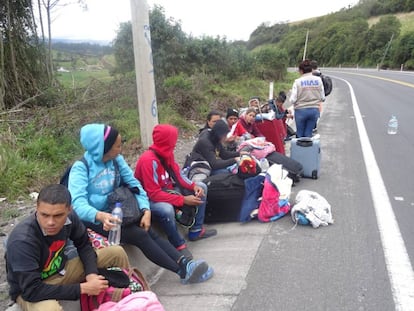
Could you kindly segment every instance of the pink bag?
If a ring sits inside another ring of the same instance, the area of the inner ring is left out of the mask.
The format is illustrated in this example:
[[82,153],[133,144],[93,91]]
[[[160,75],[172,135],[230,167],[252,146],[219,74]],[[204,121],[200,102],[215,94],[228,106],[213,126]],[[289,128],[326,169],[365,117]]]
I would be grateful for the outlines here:
[[96,311],[165,311],[164,307],[161,304],[154,292],[148,291],[143,291],[131,294],[117,302],[110,301],[102,304]]
[[241,143],[237,150],[240,151],[247,151],[256,158],[260,160],[276,150],[274,144],[268,141],[266,141],[261,137],[255,137],[257,138],[250,139],[245,141]]
[[258,219],[263,222],[267,222],[276,220],[282,217],[287,214],[290,210],[290,205],[288,201],[284,200],[280,200],[280,194],[276,186],[270,181],[267,175],[264,182],[264,186],[262,194],[262,200],[259,206]]
[[132,290],[129,288],[116,288],[110,285],[107,289],[96,296],[92,295],[81,294],[80,300],[81,306],[81,311],[93,311],[98,309],[103,303],[110,302],[115,303],[130,295]]
[[81,306],[81,311],[92,311],[96,310],[103,304],[109,302],[114,303],[118,302],[124,298],[137,292],[150,291],[150,288],[148,284],[140,270],[134,267],[129,268],[121,270],[129,277],[129,287],[121,288],[110,286],[107,289],[96,296],[92,295],[81,294],[80,300]]
[[87,228],[87,231],[89,239],[92,245],[95,249],[98,249],[103,248],[109,246],[109,243],[106,237],[96,232],[89,228]]

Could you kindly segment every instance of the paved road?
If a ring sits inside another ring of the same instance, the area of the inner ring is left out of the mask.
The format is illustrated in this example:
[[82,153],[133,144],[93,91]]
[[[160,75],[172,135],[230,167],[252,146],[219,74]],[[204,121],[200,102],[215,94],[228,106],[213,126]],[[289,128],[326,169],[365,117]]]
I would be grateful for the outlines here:
[[[413,89],[409,84],[402,85],[395,82],[347,73],[329,72],[334,78],[335,89],[324,105],[324,112],[319,128],[323,147],[321,176],[318,180],[303,179],[294,189],[293,198],[300,189],[314,190],[323,195],[332,205],[335,224],[326,228],[295,227],[288,216],[272,224],[252,223],[245,225],[235,223],[218,226],[219,236],[210,240],[199,242],[193,246],[195,254],[208,260],[216,270],[216,276],[207,283],[189,287],[178,286],[175,277],[165,272],[153,287],[168,310],[362,310],[413,310],[414,289],[410,260],[406,279],[390,273],[390,258],[384,256],[382,236],[384,229],[379,229],[377,214],[384,208],[373,205],[378,199],[377,193],[371,194],[371,184],[379,181],[369,179],[361,145],[352,98],[356,99],[359,105],[375,157],[395,214],[411,259],[413,247],[410,223],[413,218],[412,178],[414,171],[412,161],[408,158],[413,152],[413,137],[408,128],[413,118],[413,111],[410,107]],[[400,121],[399,135],[389,137],[386,133],[386,123],[393,112]],[[385,77],[385,79],[399,79],[405,83],[412,83],[409,75]],[[403,286],[403,297],[395,293]],[[341,77],[350,81],[353,91]],[[400,249],[391,247],[398,257]],[[393,285],[390,281],[390,274],[395,278]],[[368,161],[368,168],[374,164]]]

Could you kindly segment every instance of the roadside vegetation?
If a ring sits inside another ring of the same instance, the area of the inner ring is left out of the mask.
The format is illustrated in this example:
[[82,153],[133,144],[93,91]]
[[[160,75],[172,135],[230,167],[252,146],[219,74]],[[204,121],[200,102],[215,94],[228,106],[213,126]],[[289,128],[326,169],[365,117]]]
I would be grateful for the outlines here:
[[[78,133],[81,126],[90,122],[103,122],[117,126],[125,140],[123,151],[127,158],[135,159],[141,150],[133,53],[131,23],[122,23],[111,46],[102,46],[91,44],[67,44],[53,41],[49,51],[43,37],[36,37],[32,10],[26,10],[29,3],[8,0],[0,5],[0,12],[11,12],[10,19],[3,18],[7,14],[0,14],[0,29],[4,38],[0,43],[0,197],[11,201],[27,197],[30,192],[37,191],[45,184],[57,181],[68,164],[82,154]],[[251,96],[258,96],[264,100],[268,97],[269,80],[275,82],[275,94],[281,90],[288,91],[297,73],[288,73],[287,66],[296,66],[302,58],[306,33],[309,29],[308,57],[326,66],[376,66],[384,59],[382,66],[388,68],[400,68],[401,63],[407,68],[414,68],[414,31],[413,1],[380,1],[364,0],[352,8],[345,8],[337,13],[296,23],[262,24],[252,33],[248,42],[230,42],[220,37],[195,38],[184,33],[179,22],[165,15],[162,7],[156,6],[150,12],[151,35],[159,121],[176,125],[184,133],[196,133],[196,123],[201,123],[212,108],[223,112],[229,107],[244,107]],[[388,54],[384,56],[384,51],[393,35],[393,40]],[[1,212],[12,218],[15,210]],[[397,10],[394,3],[405,4]],[[53,61],[50,67],[48,54]]]

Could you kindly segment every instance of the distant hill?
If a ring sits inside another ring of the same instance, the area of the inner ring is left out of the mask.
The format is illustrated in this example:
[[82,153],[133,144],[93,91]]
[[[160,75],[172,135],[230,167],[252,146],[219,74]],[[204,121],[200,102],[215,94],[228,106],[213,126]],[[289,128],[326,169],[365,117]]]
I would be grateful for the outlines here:
[[73,44],[86,43],[99,45],[104,46],[110,46],[112,43],[113,42],[108,40],[104,40],[84,39],[78,39],[58,38],[53,38],[52,41],[52,43],[60,43]]
[[342,9],[333,13],[300,21],[277,23],[273,25],[263,23],[253,31],[246,45],[249,50],[255,50],[267,45],[273,45],[286,51],[289,56],[289,64],[296,65],[303,58],[305,39],[308,33],[308,40],[306,58],[313,59],[326,66],[361,66],[372,67],[380,65],[385,68],[400,68],[402,63],[405,69],[414,70],[414,52],[412,48],[412,42],[414,42],[414,1],[398,0],[362,0],[354,6]]

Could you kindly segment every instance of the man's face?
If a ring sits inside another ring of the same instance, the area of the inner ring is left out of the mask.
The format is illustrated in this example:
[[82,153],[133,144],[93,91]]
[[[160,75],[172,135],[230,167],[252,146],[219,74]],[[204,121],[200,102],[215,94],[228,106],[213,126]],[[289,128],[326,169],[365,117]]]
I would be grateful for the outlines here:
[[217,121],[221,119],[220,115],[212,115],[210,120],[207,121],[207,123],[210,129],[211,128],[215,125],[215,124]]
[[37,206],[36,213],[36,217],[38,222],[44,233],[50,236],[56,235],[60,232],[64,225],[66,221],[67,217],[71,210],[71,207],[66,205],[62,203],[56,204],[52,204],[43,202],[39,202]]
[[238,117],[234,116],[231,116],[227,118],[227,120],[229,127],[231,127],[238,121]]

